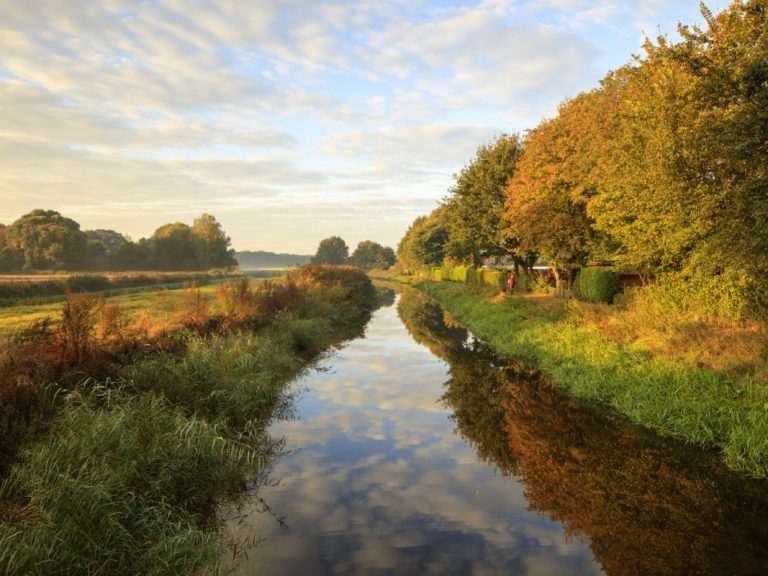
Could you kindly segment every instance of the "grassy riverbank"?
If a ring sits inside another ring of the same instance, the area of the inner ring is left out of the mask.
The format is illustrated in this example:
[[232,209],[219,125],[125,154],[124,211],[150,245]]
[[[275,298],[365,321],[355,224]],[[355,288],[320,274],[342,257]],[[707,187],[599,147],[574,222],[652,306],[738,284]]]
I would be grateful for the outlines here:
[[[262,432],[286,385],[326,349],[360,332],[376,297],[369,280],[358,270],[310,265],[288,275],[282,284],[240,282],[218,289],[218,313],[211,313],[205,298],[190,290],[178,324],[150,330],[146,321],[121,328],[119,335],[102,333],[98,321],[86,322],[88,305],[78,297],[68,300],[58,328],[33,340],[19,340],[2,358],[3,375],[0,390],[4,400],[0,416],[7,451],[13,448],[9,437],[26,446],[0,487],[0,572],[4,574],[213,574],[229,544],[218,528],[216,507],[242,496],[244,487],[267,469],[272,445]],[[83,324],[73,318],[79,310]],[[79,339],[72,331],[81,326]]]
[[664,355],[651,353],[647,346],[623,344],[607,336],[597,324],[584,320],[583,315],[564,306],[540,306],[521,296],[505,299],[458,284],[441,282],[420,282],[415,286],[433,296],[452,314],[502,355],[540,368],[551,377],[556,385],[579,397],[606,403],[639,424],[701,446],[720,449],[729,467],[755,477],[768,478],[768,385],[752,373],[736,377],[717,370],[700,368]]

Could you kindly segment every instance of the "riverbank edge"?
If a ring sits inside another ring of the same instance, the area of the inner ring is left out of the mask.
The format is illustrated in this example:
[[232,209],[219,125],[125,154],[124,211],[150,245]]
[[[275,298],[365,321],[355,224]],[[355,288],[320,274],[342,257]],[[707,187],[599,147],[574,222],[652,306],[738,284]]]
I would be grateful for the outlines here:
[[593,328],[580,325],[570,320],[552,319],[523,304],[518,296],[495,302],[488,299],[485,293],[455,283],[399,279],[402,283],[422,291],[434,298],[450,313],[503,357],[543,370],[556,386],[579,398],[598,401],[609,406],[632,421],[665,436],[673,437],[705,448],[719,450],[727,467],[753,478],[768,479],[768,411],[763,407],[749,404],[743,397],[743,391],[729,378],[713,371],[695,368],[653,355],[646,351],[630,349],[606,338]]
[[228,333],[201,335],[185,330],[175,335],[182,348],[138,359],[136,363],[116,367],[115,378],[98,381],[87,379],[68,392],[53,422],[53,434],[35,441],[0,486],[0,569],[3,574],[47,574],[53,565],[64,575],[105,571],[116,574],[216,573],[229,541],[212,515],[217,502],[234,500],[263,473],[271,457],[272,443],[264,441],[263,431],[285,389],[322,356],[348,339],[359,336],[377,302],[372,285],[362,286],[363,273],[351,278],[345,294],[335,272],[323,287],[328,273],[318,266],[320,273],[309,279],[317,282],[296,308],[276,314],[270,323],[256,330],[237,330]]

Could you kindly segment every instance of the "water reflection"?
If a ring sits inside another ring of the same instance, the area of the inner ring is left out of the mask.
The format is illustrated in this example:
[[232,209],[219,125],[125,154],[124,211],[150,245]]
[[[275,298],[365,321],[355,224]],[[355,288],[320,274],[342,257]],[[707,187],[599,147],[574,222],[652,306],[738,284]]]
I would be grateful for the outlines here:
[[505,365],[421,293],[405,292],[396,307],[377,311],[365,338],[354,342],[322,372],[304,381],[307,391],[295,406],[300,418],[274,424],[271,434],[285,437],[292,451],[279,462],[272,475],[280,482],[259,492],[277,517],[248,509],[243,525],[233,527],[238,536],[264,541],[248,554],[246,574],[601,574],[764,574],[768,563],[768,527],[765,523],[768,499],[759,484],[741,482],[696,450],[685,450],[560,396],[532,372]]
[[[768,495],[764,484],[746,481],[727,471],[715,458],[696,449],[683,447],[606,415],[555,391],[535,374],[512,366],[499,371],[492,353],[475,340],[464,341],[439,307],[419,294],[409,293],[400,302],[401,317],[413,336],[451,364],[451,377],[444,400],[453,408],[460,433],[478,449],[478,454],[497,465],[502,472],[520,477],[530,506],[563,523],[568,536],[590,536],[592,550],[608,575],[768,574]],[[499,428],[497,416],[501,416],[503,431]]]
[[[235,527],[237,539],[252,538],[263,542],[249,552],[244,571],[249,574],[566,574],[589,575],[601,573],[583,539],[566,537],[560,524],[529,509],[521,484],[478,459],[474,449],[455,434],[450,409],[441,400],[449,366],[408,336],[393,307],[377,311],[365,339],[355,341],[329,363],[332,369],[304,381],[307,391],[296,406],[301,419],[276,423],[270,433],[286,437],[290,452],[277,465],[272,476],[280,482],[259,492],[275,516],[247,510],[243,525]],[[283,527],[274,516],[284,519]]]

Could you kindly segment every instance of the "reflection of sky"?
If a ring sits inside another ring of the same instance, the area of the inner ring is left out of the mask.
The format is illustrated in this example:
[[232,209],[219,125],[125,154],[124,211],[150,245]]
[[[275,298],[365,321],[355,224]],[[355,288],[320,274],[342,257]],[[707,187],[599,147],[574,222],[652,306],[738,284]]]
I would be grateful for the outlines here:
[[244,561],[246,574],[467,574],[480,575],[501,573],[526,575],[595,574],[601,573],[584,541],[566,541],[560,525],[528,510],[521,485],[514,478],[504,478],[490,466],[478,462],[473,450],[459,439],[440,400],[447,377],[447,365],[413,342],[400,322],[394,307],[379,310],[369,326],[367,338],[355,341],[329,362],[330,371],[311,374],[301,385],[308,389],[297,403],[298,419],[276,423],[272,428],[274,436],[285,436],[291,451],[277,463],[273,475],[279,485],[262,488],[259,495],[286,524],[284,528],[269,514],[250,511],[237,536],[265,539]]

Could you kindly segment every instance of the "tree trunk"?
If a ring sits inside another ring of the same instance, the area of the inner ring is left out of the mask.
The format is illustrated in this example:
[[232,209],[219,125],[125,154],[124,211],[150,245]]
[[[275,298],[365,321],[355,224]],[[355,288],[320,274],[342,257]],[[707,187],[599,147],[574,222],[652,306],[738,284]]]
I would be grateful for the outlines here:
[[551,268],[552,271],[555,279],[555,287],[557,291],[561,288],[562,282],[556,263],[552,263]]

